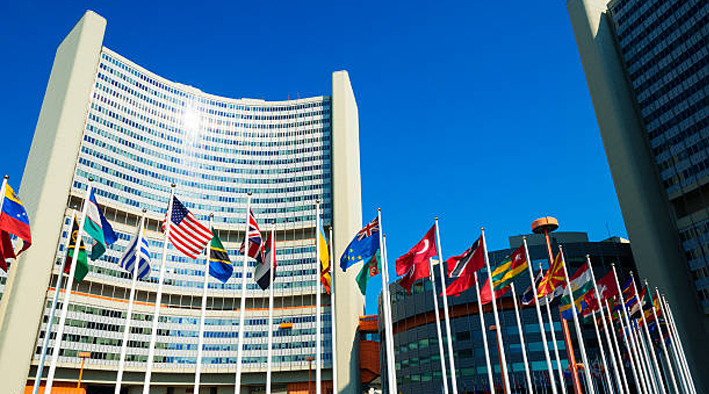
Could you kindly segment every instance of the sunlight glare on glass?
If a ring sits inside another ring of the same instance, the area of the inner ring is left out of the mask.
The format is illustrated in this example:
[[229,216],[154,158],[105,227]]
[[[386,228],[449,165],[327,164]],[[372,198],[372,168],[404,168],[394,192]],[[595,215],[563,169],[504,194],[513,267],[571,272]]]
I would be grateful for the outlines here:
[[199,129],[201,118],[200,120],[200,115],[197,109],[190,107],[186,107],[183,116],[183,125],[185,130],[190,136],[194,136]]

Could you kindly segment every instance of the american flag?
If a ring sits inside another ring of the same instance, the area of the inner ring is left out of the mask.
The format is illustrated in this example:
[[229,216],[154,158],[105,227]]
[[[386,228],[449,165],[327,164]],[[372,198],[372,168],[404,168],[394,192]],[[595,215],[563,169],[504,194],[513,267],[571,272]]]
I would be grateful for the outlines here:
[[[248,221],[248,256],[256,259],[261,258],[260,253],[262,250],[262,239],[259,227],[256,221],[252,209],[249,210]],[[240,248],[239,253],[243,255],[244,254],[245,246],[243,242]]]
[[[204,249],[213,237],[212,232],[206,227],[197,221],[193,214],[173,195],[172,212],[170,220],[171,224],[169,238],[173,245],[184,254],[192,259],[196,259],[198,254]],[[166,213],[166,218],[162,225],[163,232],[165,231],[168,219]]]

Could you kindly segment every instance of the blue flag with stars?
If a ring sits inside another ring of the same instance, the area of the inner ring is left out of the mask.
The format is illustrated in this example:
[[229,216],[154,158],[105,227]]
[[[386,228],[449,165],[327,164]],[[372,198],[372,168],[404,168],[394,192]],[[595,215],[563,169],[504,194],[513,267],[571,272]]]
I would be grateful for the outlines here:
[[340,264],[343,271],[346,271],[347,268],[361,261],[369,261],[380,248],[379,226],[378,219],[377,217],[360,230],[346,249],[340,260]]

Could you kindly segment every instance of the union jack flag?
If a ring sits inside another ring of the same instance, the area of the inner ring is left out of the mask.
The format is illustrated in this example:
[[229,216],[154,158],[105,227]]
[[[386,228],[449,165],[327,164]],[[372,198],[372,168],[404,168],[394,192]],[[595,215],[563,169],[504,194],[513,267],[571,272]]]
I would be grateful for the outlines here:
[[[250,208],[249,210],[248,221],[248,231],[247,235],[248,245],[248,256],[252,258],[260,260],[263,247],[263,242],[258,224],[255,219],[253,212]],[[246,247],[243,241],[238,252],[243,255]]]
[[[172,210],[169,220],[170,228],[169,239],[176,248],[184,254],[192,259],[196,259],[198,254],[205,249],[207,245],[213,237],[212,232],[206,227],[197,221],[196,217],[173,195]],[[168,215],[166,214],[162,227],[163,232],[166,231],[168,223]]]

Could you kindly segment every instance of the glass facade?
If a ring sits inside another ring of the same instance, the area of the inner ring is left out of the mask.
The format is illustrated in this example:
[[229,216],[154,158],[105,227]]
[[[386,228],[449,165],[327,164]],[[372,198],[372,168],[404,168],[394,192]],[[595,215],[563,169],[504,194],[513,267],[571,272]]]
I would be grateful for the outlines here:
[[[277,273],[275,281],[274,368],[281,371],[308,370],[307,356],[315,354],[315,299],[317,272],[315,257],[315,201],[320,199],[325,227],[332,223],[330,98],[326,96],[278,102],[225,98],[206,94],[194,88],[165,80],[103,47],[91,97],[67,210],[80,204],[90,177],[99,203],[119,238],[98,261],[90,261],[91,270],[72,295],[60,362],[71,367],[80,364],[77,352],[92,352],[86,368],[117,369],[131,279],[117,264],[135,233],[142,208],[147,209],[146,236],[149,242],[152,261],[150,277],[138,282],[136,308],[133,313],[128,346],[127,369],[145,370],[164,238],[158,229],[166,211],[171,182],[176,184],[175,194],[204,225],[214,213],[213,228],[222,240],[234,266],[234,276],[225,284],[209,278],[203,366],[203,373],[233,373],[236,369],[241,279],[243,257],[237,252],[243,238],[247,192],[252,192],[252,208],[264,235],[275,224],[277,244]],[[205,258],[190,259],[168,244],[165,282],[159,321],[154,371],[193,373],[196,362]],[[255,261],[248,261],[244,372],[265,372],[268,325],[268,292],[260,289],[252,278]],[[323,295],[323,367],[332,367],[330,299]],[[57,250],[57,264],[50,286],[55,286],[60,261],[64,258],[70,220],[67,215]],[[50,288],[34,361],[38,361],[54,289]]]
[[[442,385],[442,376],[436,328],[432,323],[434,317],[431,282],[426,279],[414,283],[411,296],[396,283],[391,285],[394,338],[398,390],[403,393],[440,392]],[[451,329],[456,367],[456,378],[459,392],[484,392],[488,385],[487,369],[474,287],[456,297],[449,297],[448,301],[451,312]],[[590,254],[595,273],[599,278],[609,270],[611,263],[617,263],[622,280],[629,270],[635,270],[629,243],[597,242],[563,243],[571,273],[585,261],[585,255]],[[522,349],[509,291],[504,297],[499,315],[512,388],[521,391],[526,386]],[[546,362],[535,307],[524,307],[520,312],[533,381],[540,389],[548,383]],[[567,350],[565,344],[556,300],[551,306],[554,328],[562,366],[565,371],[568,366]],[[496,385],[502,385],[496,335],[494,331],[486,330]],[[538,269],[540,263],[545,270],[549,265],[545,245],[530,245],[530,254],[534,267]],[[383,317],[379,316],[380,327],[382,376],[386,376],[385,341],[386,337],[382,327]],[[530,281],[526,272],[514,281],[519,296],[529,287]],[[586,341],[590,362],[596,362],[599,357],[596,342]],[[514,249],[490,252],[491,265],[501,261]],[[554,369],[557,376],[550,326],[545,320],[546,335]],[[593,327],[584,327],[585,338],[595,338]],[[485,320],[488,327],[494,324],[493,315],[486,313]],[[444,344],[446,363],[448,369],[447,344]],[[446,342],[445,326],[441,323],[444,338]],[[573,336],[573,323],[569,322],[569,328]],[[574,344],[579,361],[578,347],[574,339]],[[556,239],[551,246],[556,250]],[[440,287],[440,275],[436,280]],[[546,320],[547,315],[543,308],[543,315]],[[383,378],[383,386],[388,384]]]
[[679,234],[698,296],[705,310],[709,312],[709,221],[701,218],[707,216],[709,204],[709,3],[703,0],[618,0],[609,4],[609,13],[615,31],[618,50],[635,97],[637,108],[645,127],[651,151],[666,193],[678,222]]

